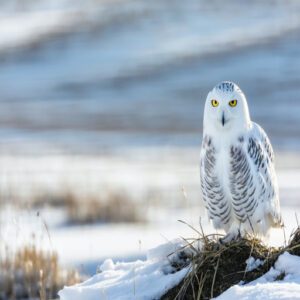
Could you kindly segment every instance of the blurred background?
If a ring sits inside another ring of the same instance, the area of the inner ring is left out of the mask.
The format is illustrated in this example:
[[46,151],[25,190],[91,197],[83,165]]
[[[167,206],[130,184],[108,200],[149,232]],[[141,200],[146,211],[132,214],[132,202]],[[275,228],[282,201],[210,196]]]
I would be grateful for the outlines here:
[[79,268],[80,272],[92,274],[105,257],[126,260],[143,257],[148,248],[174,237],[193,235],[192,230],[176,221],[181,219],[197,227],[200,215],[207,230],[212,230],[206,219],[201,201],[198,163],[202,134],[202,121],[204,104],[208,91],[221,80],[234,80],[243,90],[248,100],[252,119],[264,127],[270,138],[275,150],[282,209],[289,229],[296,225],[295,213],[299,212],[300,177],[300,2],[296,0],[282,1],[230,1],[178,0],[85,0],[12,0],[0,2],[0,249],[13,254],[29,241],[56,252],[63,265]]

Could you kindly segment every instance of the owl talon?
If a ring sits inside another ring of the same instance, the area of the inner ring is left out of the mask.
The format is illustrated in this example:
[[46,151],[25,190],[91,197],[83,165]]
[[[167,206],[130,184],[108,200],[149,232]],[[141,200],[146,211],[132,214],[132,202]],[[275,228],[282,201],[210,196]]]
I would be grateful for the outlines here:
[[232,242],[230,241],[238,240],[242,238],[240,230],[236,231],[238,232],[229,233],[224,237],[219,239],[219,243],[224,245],[225,244]]

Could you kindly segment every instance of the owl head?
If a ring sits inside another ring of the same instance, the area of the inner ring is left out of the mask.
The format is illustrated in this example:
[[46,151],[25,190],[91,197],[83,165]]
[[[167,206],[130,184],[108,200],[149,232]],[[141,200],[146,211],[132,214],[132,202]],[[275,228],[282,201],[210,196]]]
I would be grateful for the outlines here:
[[213,131],[221,131],[225,133],[229,131],[233,132],[239,132],[243,130],[248,128],[251,122],[249,112],[248,106],[246,98],[244,94],[239,87],[235,83],[227,81],[223,81],[215,86],[208,94],[205,105],[204,114],[204,130]]

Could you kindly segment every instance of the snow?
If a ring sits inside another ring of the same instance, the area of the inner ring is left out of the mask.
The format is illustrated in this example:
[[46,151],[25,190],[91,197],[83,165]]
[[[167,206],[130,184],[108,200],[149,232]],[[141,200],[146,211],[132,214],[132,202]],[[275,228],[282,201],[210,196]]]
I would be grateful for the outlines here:
[[[5,155],[0,156],[0,187],[3,197],[14,197],[23,201],[29,201],[42,195],[50,195],[54,198],[63,198],[69,193],[85,198],[109,197],[111,191],[121,192],[140,203],[152,193],[157,193],[163,204],[168,204],[171,197],[174,204],[182,203],[184,197],[181,190],[184,185],[188,200],[193,203],[199,203],[200,193],[199,183],[198,164],[199,147],[193,147],[182,150],[174,147],[167,149],[154,149],[150,150],[145,148],[138,149],[119,154],[98,156],[46,155],[41,157]],[[297,205],[300,192],[299,184],[300,172],[299,165],[294,168],[278,168],[277,171],[281,197],[286,205]],[[298,156],[289,158],[289,164],[299,160]],[[280,159],[284,160],[284,155],[278,155]],[[282,164],[288,164],[283,160]],[[130,176],[127,175],[130,169]]]
[[[243,5],[239,5],[234,1],[229,1],[228,5],[221,11],[216,10],[214,5],[207,5],[206,1],[200,2],[205,12],[199,15],[199,10],[194,8],[199,1],[191,0],[187,3],[177,3],[171,10],[166,8],[165,2],[154,4],[150,1],[96,1],[91,0],[85,1],[63,1],[54,0],[50,1],[30,1],[27,5],[23,5],[23,11],[19,12],[15,7],[6,8],[4,4],[0,4],[1,15],[0,40],[0,49],[9,46],[20,46],[32,41],[37,40],[40,35],[48,35],[58,32],[64,31],[65,27],[76,28],[83,26],[86,21],[96,24],[104,20],[108,23],[111,17],[114,21],[121,16],[133,19],[138,17],[142,19],[138,24],[138,31],[128,30],[126,25],[114,34],[119,40],[124,41],[122,49],[114,50],[110,48],[105,56],[117,62],[119,72],[122,67],[140,61],[144,64],[149,63],[154,66],[161,60],[179,59],[191,55],[215,52],[221,49],[228,50],[239,45],[254,44],[262,40],[266,40],[283,34],[299,27],[299,6],[298,1],[289,1],[289,5],[277,3],[277,9],[270,9],[270,3],[260,4],[259,8],[251,5],[244,9]],[[240,12],[235,15],[234,22],[224,22],[236,8]],[[214,27],[206,27],[212,17],[215,17]],[[104,49],[111,46],[111,35],[104,45]],[[146,22],[150,16],[157,22]],[[160,30],[168,24],[168,31]],[[134,47],[128,46],[128,39]],[[155,17],[158,11],[161,18]],[[277,27],[274,31],[274,19]],[[132,52],[134,58],[130,60]],[[144,17],[147,11],[147,18]]]
[[[286,252],[280,256],[275,264],[274,269],[273,267],[265,274],[256,280],[245,285],[235,285],[215,299],[221,300],[234,299],[273,299],[271,300],[280,299],[300,299],[300,257],[292,255]],[[278,276],[284,274],[284,279],[280,281],[275,281]]]
[[21,4],[22,8],[18,7],[18,1],[12,1],[11,6],[0,2],[0,52],[4,50],[9,50],[14,47],[21,47],[30,45],[35,42],[40,42],[41,40],[57,34],[76,31],[90,23],[94,23],[97,19],[103,19],[108,18],[109,12],[107,6],[111,8],[114,5],[108,5],[105,0],[95,6],[92,0],[85,1],[84,5],[79,1],[64,1],[54,0],[48,1],[40,0]]
[[[163,295],[171,288],[178,284],[187,274],[189,270],[188,266],[174,273],[175,269],[171,266],[170,261],[177,261],[181,258],[179,254],[187,244],[179,238],[148,251],[147,258],[145,261],[138,260],[134,262],[126,263],[119,262],[115,263],[109,258],[99,267],[100,273],[84,282],[70,287],[66,287],[59,292],[60,300],[75,300],[83,299],[87,300],[102,299],[119,299],[123,300],[128,299],[158,299]],[[286,252],[279,256],[274,266],[265,274],[256,280],[244,285],[236,285],[230,288],[215,299],[221,300],[242,299],[300,299],[300,258]],[[263,263],[261,260],[256,260],[252,257],[248,259],[247,266],[249,272]],[[276,280],[282,273],[284,276],[283,280]]]
[[256,259],[251,256],[252,257],[249,257],[246,261],[246,272],[250,272],[255,269],[264,264],[264,261],[260,260],[261,259]]
[[[201,223],[205,234],[217,233],[207,219],[203,210],[200,206],[188,206],[184,208],[165,208],[159,207],[153,208],[153,212],[149,212],[149,223],[128,224],[124,223],[116,224],[105,224],[99,223],[95,224],[66,226],[65,222],[66,218],[65,213],[60,209],[45,208],[45,210],[31,209],[27,211],[18,211],[2,208],[0,212],[0,235],[4,243],[0,244],[0,251],[6,245],[10,245],[15,251],[24,245],[32,242],[32,236],[35,235],[35,242],[39,242],[39,246],[47,250],[54,249],[58,254],[61,264],[67,267],[76,267],[90,275],[94,274],[98,265],[108,258],[115,260],[131,261],[138,259],[145,259],[147,252],[151,257],[151,249],[178,237],[197,238],[197,233],[186,225],[176,220],[184,220],[195,228],[199,230],[199,214],[201,218]],[[282,207],[283,218],[285,222],[287,239],[297,225],[295,215],[298,210],[293,207]],[[284,237],[282,229],[273,229],[269,240],[270,246],[279,246],[284,244]],[[44,225],[47,224],[48,233]]]
[[175,253],[177,249],[182,248],[187,244],[182,240],[180,239],[177,239],[161,245],[149,250],[147,253],[147,259],[150,260],[154,260],[152,261],[158,260],[156,261],[164,260],[166,256],[166,254],[169,255]]
[[[82,226],[68,226],[64,224],[65,217],[59,209],[51,209],[41,210],[38,216],[33,209],[27,212],[3,209],[0,214],[1,236],[6,243],[16,250],[29,241],[33,232],[39,244],[43,243],[46,249],[55,249],[58,253],[61,264],[69,266],[77,266],[85,272],[89,272],[90,275],[95,274],[97,264],[101,264],[98,270],[102,271],[87,281],[78,285],[64,289],[61,293],[61,299],[95,299],[95,294],[104,293],[103,299],[118,299],[118,292],[128,295],[138,294],[137,299],[147,299],[148,295],[156,296],[179,282],[185,275],[187,270],[171,274],[172,267],[169,262],[173,259],[177,259],[176,255],[166,258],[168,254],[176,253],[177,248],[185,246],[185,242],[181,239],[166,243],[166,241],[180,236],[192,238],[197,237],[192,229],[184,224],[177,222],[178,219],[185,220],[196,228],[200,227],[197,222],[201,208],[189,207],[189,209],[180,208],[176,210],[157,208],[151,218],[149,224],[97,224]],[[272,299],[298,299],[290,292],[290,298],[284,298],[280,296],[281,290],[286,294],[288,289],[299,290],[300,276],[300,260],[286,253],[279,258],[274,268],[254,283],[242,286],[234,286],[223,295],[233,295],[231,299],[247,299],[247,295],[253,295],[248,299],[270,299],[259,295],[264,295],[274,290]],[[296,226],[295,212],[298,208],[282,206],[282,211],[285,222],[287,239]],[[269,243],[275,246],[283,245],[283,231],[279,229],[272,231]],[[216,233],[202,215],[202,226],[206,234]],[[251,259],[247,261],[250,269],[257,266],[258,261]],[[286,273],[285,279],[281,282],[273,282],[282,272]],[[47,222],[50,238],[48,238],[44,223]],[[257,288],[261,290],[260,294],[256,292]],[[151,283],[151,287],[146,283]],[[196,247],[200,249],[201,245]],[[155,247],[154,249],[146,250]]]
[[63,31],[74,22],[75,16],[68,16],[64,13],[59,11],[54,12],[44,11],[39,12],[26,13],[18,13],[13,16],[9,15],[1,15],[0,26],[0,50],[7,49],[18,46],[29,44],[35,41],[40,37],[47,34]]
[[186,244],[182,239],[176,239],[148,251],[147,258],[145,261],[139,260],[128,263],[120,262],[114,263],[111,259],[107,259],[99,268],[101,272],[84,282],[70,287],[66,287],[59,292],[60,300],[79,300],[84,299],[88,300],[115,299],[125,300],[136,299],[158,299],[171,288],[179,283],[188,273],[189,267],[186,267],[177,272],[171,265],[171,261],[179,259],[178,254]]

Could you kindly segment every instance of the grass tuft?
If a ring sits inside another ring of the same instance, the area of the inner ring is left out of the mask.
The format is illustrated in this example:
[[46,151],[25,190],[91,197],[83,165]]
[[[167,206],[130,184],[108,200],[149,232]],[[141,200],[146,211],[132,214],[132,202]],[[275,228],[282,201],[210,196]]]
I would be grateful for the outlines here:
[[66,271],[59,266],[57,254],[48,252],[38,249],[35,245],[30,245],[18,250],[15,255],[11,255],[7,249],[6,255],[0,259],[0,300],[21,299],[36,299],[45,300],[57,298],[57,292],[65,285],[72,285],[77,283],[80,281],[80,277],[77,271]]
[[[194,253],[184,260],[185,264],[173,266],[178,270],[189,265],[190,271],[180,284],[168,291],[161,299],[165,300],[202,299],[210,299],[216,297],[235,284],[243,283],[247,283],[260,277],[267,272],[275,263],[279,255],[286,251],[292,254],[300,256],[300,229],[298,228],[291,237],[289,243],[286,247],[275,248],[266,246],[259,240],[253,237],[245,238],[225,244],[219,244],[219,236],[214,235],[206,236],[202,235],[200,239],[191,240],[191,244],[198,243],[202,245],[201,250],[186,251],[182,250],[185,253]],[[250,257],[264,261],[263,265],[251,271],[246,271],[246,260]]]
[[133,197],[121,191],[108,192],[100,195],[79,195],[67,190],[59,194],[40,194],[35,197],[31,198],[26,202],[16,200],[18,205],[18,209],[31,208],[35,208],[40,209],[46,207],[54,207],[63,209],[66,213],[67,222],[71,224],[90,224],[99,222],[110,223],[132,223],[145,222],[146,219],[143,213],[143,206],[132,198]]
[[110,194],[108,199],[99,199],[91,197],[87,199],[83,199],[79,197],[69,194],[65,197],[64,202],[66,206],[68,221],[73,224],[84,224],[100,222],[109,223],[118,223],[122,222],[131,223],[141,222],[142,221],[140,212],[136,203],[134,203],[125,195],[114,193],[116,194]]

